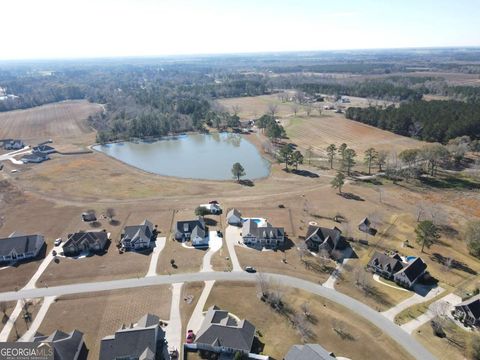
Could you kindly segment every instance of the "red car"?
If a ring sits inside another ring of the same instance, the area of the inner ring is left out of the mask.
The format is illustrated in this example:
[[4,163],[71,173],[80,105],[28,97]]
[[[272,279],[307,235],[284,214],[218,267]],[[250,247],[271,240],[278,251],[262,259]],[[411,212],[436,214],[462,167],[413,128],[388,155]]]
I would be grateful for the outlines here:
[[187,333],[186,339],[186,343],[189,344],[193,343],[193,342],[195,338],[195,336],[192,330],[188,330]]

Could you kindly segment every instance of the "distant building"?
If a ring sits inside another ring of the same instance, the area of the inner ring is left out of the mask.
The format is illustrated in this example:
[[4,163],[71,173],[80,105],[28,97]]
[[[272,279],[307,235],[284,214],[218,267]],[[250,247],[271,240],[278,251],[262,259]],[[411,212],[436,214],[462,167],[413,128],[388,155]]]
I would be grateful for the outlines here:
[[247,320],[240,320],[239,322],[226,311],[220,309],[216,306],[213,306],[208,309],[200,329],[196,335],[195,343],[198,349],[218,353],[233,354],[237,352],[245,354],[249,354],[251,350],[256,330],[254,325]]
[[84,348],[84,342],[83,333],[77,330],[75,330],[70,333],[65,333],[56,329],[51,335],[47,336],[37,333],[34,337],[32,341],[39,343],[49,343],[53,347],[54,355],[54,360],[79,360],[82,353],[82,349]]
[[475,296],[474,296],[467,300],[462,302],[455,306],[454,310],[453,315],[457,320],[461,321],[464,325],[473,327],[480,325],[480,294]]
[[41,163],[45,161],[50,159],[48,155],[44,153],[38,152],[33,152],[32,154],[28,154],[23,156],[21,159],[22,162],[26,164],[27,163]]
[[293,345],[288,352],[284,358],[284,360],[334,360],[336,359],[335,355],[331,352],[329,352],[322,347],[318,344],[307,344],[303,345]]
[[44,144],[41,145],[33,147],[32,151],[35,153],[51,154],[56,152],[56,149],[48,145]]
[[285,236],[284,228],[280,227],[273,227],[270,223],[266,222],[267,223],[263,225],[259,225],[254,219],[248,219],[243,223],[242,230],[242,235],[243,241],[245,245],[251,246],[259,248],[278,248],[284,244]]
[[107,232],[103,231],[96,232],[80,232],[69,234],[67,239],[63,246],[63,251],[65,256],[76,256],[82,253],[98,253],[104,251],[109,239]]
[[151,314],[146,314],[135,324],[128,326],[123,325],[120,329],[116,331],[114,335],[108,336],[101,340],[100,349],[99,360],[160,360],[164,359],[163,355],[165,346],[165,333],[159,324],[160,319],[156,316]]
[[24,148],[25,146],[25,145],[22,140],[18,139],[6,139],[8,140],[4,140],[3,145],[4,149],[7,150],[19,150]]
[[39,254],[45,243],[43,235],[21,235],[14,233],[9,236],[9,237],[0,239],[0,262],[9,262],[23,260],[37,257]]
[[197,246],[201,247],[204,246],[208,246],[208,229],[206,225],[203,217],[199,216],[197,220],[178,221],[176,225],[175,239],[179,241],[186,241],[191,240],[193,246]]
[[409,261],[405,261],[400,255],[396,254],[390,256],[376,251],[367,265],[367,268],[385,278],[389,279],[406,288],[412,288],[419,279],[425,274],[427,266],[425,262],[420,258],[418,257]]
[[127,250],[140,250],[152,247],[156,237],[157,233],[152,223],[147,220],[145,220],[139,225],[126,226],[123,231],[120,242],[123,248]]

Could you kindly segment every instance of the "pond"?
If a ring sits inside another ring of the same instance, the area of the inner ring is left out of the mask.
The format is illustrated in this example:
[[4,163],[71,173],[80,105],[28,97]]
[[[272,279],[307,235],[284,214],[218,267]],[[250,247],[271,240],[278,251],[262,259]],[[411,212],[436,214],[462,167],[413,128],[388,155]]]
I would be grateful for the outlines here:
[[237,134],[225,133],[215,133],[213,134],[194,134],[163,138],[161,140],[153,141],[125,142],[94,146],[95,150],[99,151],[130,165],[155,174],[183,178],[214,180],[232,180],[231,168],[234,163],[238,162],[244,167],[246,174],[245,179],[256,179],[268,176],[270,172],[270,163],[261,156],[254,145]]

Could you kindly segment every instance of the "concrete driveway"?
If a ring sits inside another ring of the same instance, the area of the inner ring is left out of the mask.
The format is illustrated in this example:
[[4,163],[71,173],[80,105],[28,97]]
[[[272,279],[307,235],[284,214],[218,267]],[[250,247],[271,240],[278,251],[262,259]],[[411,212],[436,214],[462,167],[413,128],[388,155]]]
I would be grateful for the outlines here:
[[238,260],[235,250],[235,246],[241,238],[240,234],[241,232],[241,228],[229,225],[225,231],[225,238],[230,257],[232,264],[233,271],[242,271],[242,268]]

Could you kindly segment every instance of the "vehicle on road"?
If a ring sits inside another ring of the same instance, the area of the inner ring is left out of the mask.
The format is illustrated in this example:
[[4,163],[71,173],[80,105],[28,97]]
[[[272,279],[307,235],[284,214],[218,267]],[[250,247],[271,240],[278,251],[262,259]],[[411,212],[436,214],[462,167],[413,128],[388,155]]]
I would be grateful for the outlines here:
[[247,272],[251,273],[255,273],[256,271],[256,269],[254,267],[250,266],[245,266],[244,270]]
[[223,236],[222,232],[219,230],[217,230],[217,236],[220,238],[224,237]]
[[189,344],[193,343],[193,342],[195,338],[195,334],[194,336],[193,330],[188,330],[187,333],[186,339],[186,343]]

